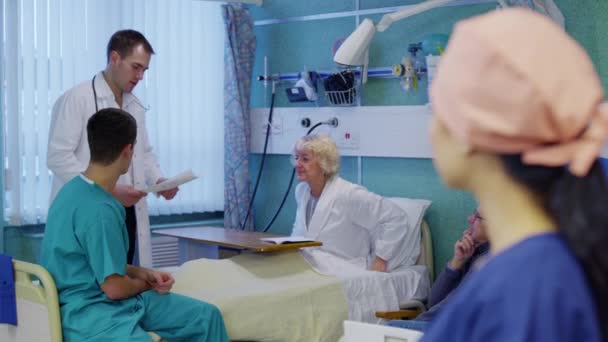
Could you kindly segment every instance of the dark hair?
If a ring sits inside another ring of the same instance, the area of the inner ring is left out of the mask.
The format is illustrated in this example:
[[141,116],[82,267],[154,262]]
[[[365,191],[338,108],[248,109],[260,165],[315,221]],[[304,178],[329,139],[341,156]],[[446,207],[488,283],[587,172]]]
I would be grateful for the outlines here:
[[133,116],[125,111],[114,108],[106,108],[100,110],[89,119],[87,125],[88,142],[89,146],[91,162],[98,163],[104,165],[109,165],[117,159],[125,146],[135,143],[137,132],[137,125]]
[[132,52],[134,48],[141,44],[144,47],[145,51],[152,55],[155,53],[151,45],[145,37],[144,35],[137,31],[128,29],[129,30],[121,30],[114,33],[111,37],[108,43],[107,48],[107,62],[109,62],[111,53],[112,51],[116,51],[122,58],[128,57]]
[[599,161],[595,161],[586,177],[577,177],[570,173],[567,167],[552,167],[524,165],[520,155],[504,155],[500,157],[508,173],[517,181],[526,186],[538,195],[545,209],[557,223],[559,232],[565,239],[568,245],[583,267],[593,293],[599,321],[604,341],[608,341],[608,310],[608,254],[606,250],[608,243],[608,211],[606,207],[608,203],[608,187],[605,173]]

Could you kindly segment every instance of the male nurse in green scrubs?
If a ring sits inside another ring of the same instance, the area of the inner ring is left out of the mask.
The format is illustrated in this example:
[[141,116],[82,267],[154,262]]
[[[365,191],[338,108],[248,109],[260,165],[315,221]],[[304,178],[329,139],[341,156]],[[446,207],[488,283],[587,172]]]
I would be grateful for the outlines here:
[[125,208],[110,194],[119,177],[127,171],[131,162],[137,131],[136,121],[130,114],[119,109],[107,108],[99,111],[90,118],[87,125],[88,141],[91,158],[88,167],[83,174],[75,177],[62,188],[50,207],[41,252],[42,265],[53,275],[59,294],[64,341],[152,341],[145,331],[153,331],[168,340],[223,342],[228,340],[222,316],[215,306],[201,301],[169,292],[174,282],[172,275],[127,264],[128,235],[125,225]]

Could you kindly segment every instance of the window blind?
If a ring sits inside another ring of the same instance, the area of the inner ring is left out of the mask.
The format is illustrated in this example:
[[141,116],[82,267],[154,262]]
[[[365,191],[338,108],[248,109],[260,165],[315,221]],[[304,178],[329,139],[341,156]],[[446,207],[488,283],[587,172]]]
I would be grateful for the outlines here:
[[150,215],[187,213],[223,210],[223,60],[224,30],[219,3],[187,0],[2,0],[3,88],[3,126],[5,173],[4,216],[11,225],[45,223],[49,202],[51,174],[46,167],[46,153],[51,110],[55,100],[66,90],[90,78],[106,66],[106,46],[111,34],[120,29],[132,28],[143,33],[156,51],[144,79],[133,92],[148,109],[146,114],[148,133],[164,173],[168,178],[190,168],[202,178],[182,186],[177,197],[170,201],[150,195],[148,199]]

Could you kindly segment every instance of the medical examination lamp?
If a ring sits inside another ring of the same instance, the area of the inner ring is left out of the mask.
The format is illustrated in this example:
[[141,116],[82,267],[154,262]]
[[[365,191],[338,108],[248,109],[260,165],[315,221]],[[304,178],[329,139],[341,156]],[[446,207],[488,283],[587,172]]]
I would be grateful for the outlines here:
[[386,30],[392,23],[440,6],[455,0],[431,0],[391,13],[385,14],[376,26],[371,20],[366,18],[349,37],[345,40],[337,51],[334,56],[334,62],[346,66],[362,66],[362,82],[366,84],[369,55],[369,47],[376,31],[382,32]]

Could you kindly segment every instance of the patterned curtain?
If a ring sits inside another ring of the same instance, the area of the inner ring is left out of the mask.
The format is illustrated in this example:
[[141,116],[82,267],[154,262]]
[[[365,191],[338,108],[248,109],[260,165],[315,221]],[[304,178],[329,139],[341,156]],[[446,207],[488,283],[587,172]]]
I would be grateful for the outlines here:
[[[224,224],[225,228],[239,228],[246,216],[250,195],[250,183],[248,162],[250,147],[250,100],[252,72],[256,40],[253,30],[253,21],[246,6],[237,4],[229,4],[221,6],[226,30],[225,49],[224,107],[225,162],[225,187]],[[253,230],[253,217],[251,216],[243,230]]]

